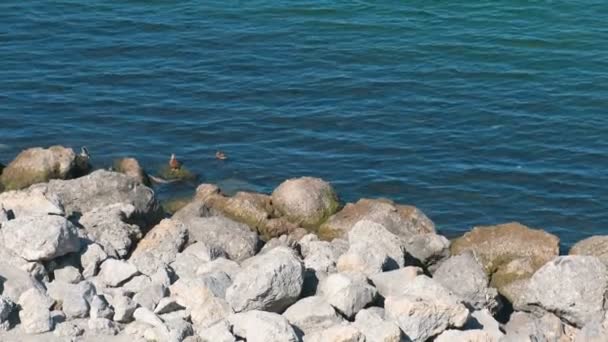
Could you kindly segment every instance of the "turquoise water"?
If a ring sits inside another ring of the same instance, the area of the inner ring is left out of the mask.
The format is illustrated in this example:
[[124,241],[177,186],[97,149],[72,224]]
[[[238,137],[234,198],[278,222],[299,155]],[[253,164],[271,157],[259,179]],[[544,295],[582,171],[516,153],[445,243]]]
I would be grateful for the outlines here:
[[[0,10],[0,161],[9,162],[21,149],[35,145],[62,144],[75,147],[88,146],[98,167],[109,166],[113,158],[134,154],[152,173],[174,152],[206,182],[219,182],[228,188],[270,191],[283,179],[303,175],[319,176],[332,182],[346,202],[362,197],[385,197],[419,206],[434,220],[443,233],[453,236],[480,224],[493,224],[514,220],[558,234],[566,245],[583,237],[608,231],[608,2],[602,1],[273,1],[31,1],[2,0]],[[190,193],[194,184],[159,187],[162,198]],[[231,158],[225,162],[216,161],[212,155],[220,148]]]

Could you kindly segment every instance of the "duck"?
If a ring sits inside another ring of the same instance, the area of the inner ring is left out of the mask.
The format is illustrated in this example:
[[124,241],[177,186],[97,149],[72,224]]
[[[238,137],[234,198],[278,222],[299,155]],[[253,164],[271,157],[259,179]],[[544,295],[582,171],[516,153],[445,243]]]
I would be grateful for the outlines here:
[[217,151],[215,154],[216,159],[220,160],[224,160],[228,159],[228,158],[225,153],[221,151]]
[[87,160],[91,159],[90,158],[90,154],[86,146],[82,146],[81,149],[81,151],[79,155],[82,159]]
[[182,164],[178,159],[177,161],[175,154],[171,154],[171,156],[169,162],[170,169],[173,171],[177,171],[181,169]]

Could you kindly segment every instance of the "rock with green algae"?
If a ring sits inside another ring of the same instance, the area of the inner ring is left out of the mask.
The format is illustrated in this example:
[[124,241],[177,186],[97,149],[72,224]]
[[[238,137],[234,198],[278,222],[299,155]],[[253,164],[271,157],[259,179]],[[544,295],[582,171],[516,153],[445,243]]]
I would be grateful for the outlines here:
[[340,205],[339,198],[331,185],[323,180],[318,178],[308,177],[297,178],[289,179],[280,184],[272,193],[272,202],[275,210],[283,217],[295,224],[311,230],[316,230],[319,226],[339,209]]
[[164,211],[169,214],[172,215],[174,214],[183,208],[190,203],[192,199],[187,197],[175,197],[177,198],[172,198],[161,202],[161,205]]
[[396,204],[390,200],[384,199],[361,199],[355,203],[349,203],[340,211],[333,215],[319,227],[318,234],[321,238],[329,241],[335,238],[345,237],[355,224],[362,220],[368,220],[385,226],[388,230],[397,235],[403,237],[420,234],[435,233],[435,227],[433,222],[420,210],[412,206]]
[[151,186],[151,182],[149,177],[145,171],[140,165],[138,161],[134,158],[127,157],[115,160],[113,164],[113,169],[118,172],[123,173],[132,178],[138,182],[147,186]]
[[457,255],[471,250],[479,259],[484,267],[485,272],[491,277],[491,286],[497,288],[500,293],[512,301],[516,301],[509,289],[511,283],[528,279],[540,268],[559,254],[559,237],[539,229],[532,229],[516,222],[493,226],[475,227],[463,236],[453,241],[450,248],[452,255]]
[[193,181],[197,180],[198,176],[187,168],[182,166],[178,169],[173,169],[168,165],[161,168],[159,172],[159,177],[165,180],[170,181]]
[[23,151],[8,165],[4,169],[0,177],[0,181],[6,190],[16,190],[25,188],[33,184],[47,182],[52,179],[66,179],[73,178],[82,174],[82,170],[79,169],[79,165],[76,160],[76,155],[72,149],[61,146],[52,146],[47,149],[37,147],[28,149]]

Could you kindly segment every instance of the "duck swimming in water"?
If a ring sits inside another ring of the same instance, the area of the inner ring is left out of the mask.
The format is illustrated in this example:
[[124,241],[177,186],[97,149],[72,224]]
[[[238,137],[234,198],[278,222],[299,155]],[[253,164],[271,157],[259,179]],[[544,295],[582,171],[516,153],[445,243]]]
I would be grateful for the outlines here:
[[181,169],[182,163],[176,159],[176,158],[175,154],[172,154],[170,159],[169,161],[169,165],[172,171],[177,171]]
[[86,146],[82,146],[81,149],[81,151],[79,155],[82,158],[88,160],[90,159],[90,154]]
[[220,160],[224,160],[228,159],[228,158],[225,153],[221,151],[217,151],[215,155],[216,159]]

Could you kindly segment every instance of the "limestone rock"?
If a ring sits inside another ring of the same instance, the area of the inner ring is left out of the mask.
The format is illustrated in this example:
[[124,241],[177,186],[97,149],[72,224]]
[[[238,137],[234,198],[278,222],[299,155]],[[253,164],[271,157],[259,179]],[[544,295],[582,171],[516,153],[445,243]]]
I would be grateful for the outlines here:
[[541,341],[569,342],[572,340],[570,334],[566,331],[567,327],[553,314],[547,313],[539,317],[523,312],[514,312],[511,316],[509,321],[505,326],[505,336],[500,342]]
[[46,332],[53,329],[53,322],[52,322],[49,308],[53,305],[53,301],[38,289],[32,288],[22,293],[20,297],[18,303],[21,307],[19,315],[23,331],[28,334],[37,334]]
[[188,238],[186,227],[181,222],[169,219],[165,219],[156,226],[140,241],[130,257],[129,261],[137,267],[140,272],[149,275],[155,273],[158,269],[175,261],[176,256],[183,248]]
[[272,194],[272,202],[276,210],[292,222],[307,228],[311,228],[316,227],[337,211],[339,204],[339,198],[330,184],[318,178],[304,177],[286,180],[276,188]]
[[300,243],[302,250],[302,254],[304,257],[304,261],[305,267],[319,272],[332,273],[336,273],[336,263],[341,254],[332,244],[326,241],[313,241],[305,243]]
[[230,315],[228,320],[233,326],[233,332],[235,336],[245,339],[248,342],[267,342],[271,341],[294,342],[299,341],[298,337],[286,318],[280,315],[275,313],[256,310]]
[[90,305],[89,305],[96,293],[96,290],[90,282],[85,281],[78,284],[70,284],[54,281],[54,282],[47,284],[47,292],[49,296],[57,302],[61,304],[62,309],[67,319],[82,318],[88,317],[90,310]]
[[136,293],[133,298],[134,301],[141,306],[146,308],[150,310],[154,310],[161,299],[165,297],[168,292],[168,288],[163,284],[153,282],[146,287],[140,292]]
[[354,243],[356,244],[351,244],[349,250],[338,259],[336,266],[337,272],[358,272],[370,276],[374,274],[380,273],[385,269],[396,269],[395,264],[384,249],[376,245],[370,245],[363,243]]
[[178,277],[190,277],[196,274],[197,269],[202,265],[220,257],[224,257],[226,255],[224,251],[215,246],[211,246],[199,241],[185,248],[182,252],[177,254],[174,261],[170,265]]
[[65,267],[58,269],[54,271],[54,275],[55,281],[66,283],[75,284],[79,283],[82,279],[82,276],[77,268],[73,266],[65,266]]
[[136,159],[127,157],[128,158],[122,158],[114,162],[114,170],[124,174],[141,184],[143,184],[147,186],[151,186],[151,182],[149,177]]
[[230,259],[236,261],[241,261],[254,256],[259,249],[259,239],[257,234],[253,232],[245,225],[231,220],[227,218],[218,216],[219,217],[191,218],[183,222],[187,228],[190,244],[199,241],[206,243],[209,246],[224,250]]
[[470,307],[478,310],[486,308],[492,312],[496,312],[499,307],[499,303],[497,299],[498,294],[495,288],[489,288],[489,280],[487,275],[484,271],[483,266],[471,250],[450,258],[441,264],[434,274],[433,279],[437,281],[462,299],[464,303]]
[[89,278],[94,276],[98,274],[99,265],[108,258],[108,256],[100,245],[93,243],[86,246],[84,251],[81,255],[81,265],[83,269],[82,273],[85,278]]
[[390,296],[385,299],[385,312],[386,318],[394,320],[405,334],[413,341],[425,341],[451,327],[462,327],[469,318],[469,312],[456,296],[435,281],[421,274],[411,282],[405,284],[401,296],[394,297]]
[[297,300],[302,290],[304,273],[304,268],[301,262],[291,249],[284,247],[278,247],[265,254],[257,256],[248,261],[241,272],[236,276],[232,285],[226,292],[226,298],[236,312],[239,312],[256,309],[277,312],[281,312]]
[[463,236],[453,241],[451,247],[452,255],[460,254],[468,250],[472,250],[482,263],[487,274],[491,275],[500,271],[510,263],[518,259],[526,259],[530,264],[531,273],[521,271],[517,268],[509,268],[517,271],[513,273],[504,271],[496,281],[493,276],[490,284],[502,293],[502,287],[515,280],[528,278],[532,276],[533,272],[558,255],[559,251],[559,239],[555,236],[541,230],[531,229],[518,223],[508,223],[502,225],[483,227],[477,227]]
[[89,331],[95,334],[113,336],[118,334],[119,330],[116,324],[112,321],[106,318],[92,318],[88,320],[88,327]]
[[235,279],[236,275],[241,271],[241,266],[237,263],[231,260],[223,258],[219,258],[209,262],[205,263],[199,266],[196,271],[196,275],[201,275],[218,272],[218,271],[225,272],[231,279]]
[[323,282],[320,290],[325,300],[337,310],[348,318],[354,317],[356,313],[372,302],[375,298],[377,293],[376,289],[368,283],[367,279],[363,274],[347,272],[348,273],[338,273],[329,275]]
[[236,342],[236,338],[232,333],[232,325],[225,320],[219,322],[208,328],[200,332],[201,342]]
[[409,257],[413,257],[420,264],[431,271],[434,271],[439,263],[450,256],[450,242],[446,237],[432,233],[428,233],[426,234],[420,234],[411,236],[404,239],[404,245]]
[[435,339],[435,342],[451,342],[455,341],[464,342],[497,342],[499,341],[488,333],[482,330],[469,330],[465,331],[457,330],[446,330]]
[[418,234],[431,233],[435,233],[435,227],[432,221],[423,213],[415,207],[395,204],[391,201],[378,199],[362,199],[355,203],[349,203],[340,211],[328,219],[319,229],[319,235],[328,240],[338,237],[346,236],[355,224],[362,220],[368,220],[382,225],[394,234],[401,237],[405,237]]
[[26,272],[10,264],[6,263],[6,260],[0,260],[0,289],[2,289],[2,296],[6,297],[12,301],[17,303],[21,295],[26,291],[32,288],[34,288],[44,292],[44,287],[41,282],[34,278]]
[[318,330],[323,330],[340,323],[344,321],[337,313],[331,305],[323,298],[319,296],[305,297],[289,307],[283,314],[283,315],[290,323],[293,326],[303,334],[308,334]]
[[76,337],[83,335],[85,331],[80,325],[70,322],[64,322],[55,326],[55,328],[53,332],[55,336],[69,338],[70,340]]
[[586,255],[595,256],[599,258],[601,262],[608,267],[608,235],[602,236],[593,236],[585,239],[578,242],[570,249],[569,254],[572,255]]
[[76,171],[76,156],[71,148],[65,148],[61,146],[53,146],[47,149],[37,147],[28,149],[23,151],[8,165],[4,169],[0,177],[0,181],[6,190],[12,190],[25,188],[33,184],[46,182],[52,179],[66,179],[75,175]]
[[403,295],[403,285],[413,281],[419,275],[423,274],[422,268],[409,266],[397,270],[386,272],[376,274],[370,277],[372,283],[382,297],[395,296]]
[[3,208],[14,217],[53,215],[64,215],[64,209],[59,197],[40,188],[29,188],[18,191],[9,191],[0,194],[0,208]]
[[212,296],[208,296],[201,301],[194,304],[191,309],[191,318],[195,331],[201,332],[210,327],[225,319],[230,315],[234,313],[234,311],[231,307],[223,298],[219,298]]
[[608,320],[606,315],[600,317],[596,317],[591,321],[585,324],[585,325],[580,331],[576,332],[573,342],[601,342],[608,341]]
[[96,208],[83,214],[79,221],[80,225],[83,227],[89,240],[98,244],[103,247],[104,252],[113,258],[124,258],[130,251],[137,241],[141,239],[143,235],[141,229],[138,225],[127,223],[130,222],[135,214],[135,208],[132,204],[116,203],[105,206]]
[[113,320],[120,323],[130,323],[133,319],[133,315],[137,307],[137,303],[136,303],[130,298],[126,296],[122,295],[115,295],[111,297],[110,296],[109,300],[111,304],[114,309],[114,313]]
[[357,314],[353,326],[359,329],[365,337],[365,342],[399,342],[405,340],[405,339],[399,327],[395,323],[383,320],[383,316],[372,310],[365,309],[358,312]]
[[358,328],[351,324],[339,324],[323,330],[314,332],[308,335],[304,335],[304,342],[366,342],[366,339],[364,335]]
[[101,318],[112,319],[114,315],[114,310],[103,295],[95,295],[90,303],[90,313],[89,315],[91,319]]
[[136,267],[132,264],[125,261],[113,259],[108,259],[101,264],[101,269],[98,276],[102,279],[105,284],[114,287],[119,286],[139,273]]
[[582,327],[596,317],[601,316],[606,312],[603,303],[605,294],[608,289],[608,274],[605,266],[596,257],[575,255],[558,257],[547,263],[534,274],[530,281],[526,298],[526,304],[534,307],[538,306],[547,311],[554,312],[562,319],[578,327]]

